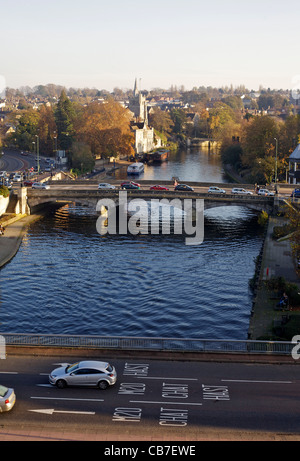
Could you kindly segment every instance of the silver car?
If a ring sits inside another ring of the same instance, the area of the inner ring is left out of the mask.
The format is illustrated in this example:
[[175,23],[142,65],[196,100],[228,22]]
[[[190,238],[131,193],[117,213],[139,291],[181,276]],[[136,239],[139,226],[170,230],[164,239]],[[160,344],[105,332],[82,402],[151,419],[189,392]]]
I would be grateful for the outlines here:
[[8,411],[12,409],[14,405],[16,400],[16,396],[14,390],[15,389],[7,388],[4,386],[0,385],[0,413]]
[[49,376],[49,380],[50,384],[55,385],[61,389],[67,386],[84,386],[97,387],[103,390],[110,386],[115,384],[117,379],[117,374],[115,368],[106,362],[96,361],[81,361],[74,364],[66,364],[52,371]]
[[107,183],[100,183],[98,186],[98,190],[109,189],[115,189],[115,186],[111,184]]

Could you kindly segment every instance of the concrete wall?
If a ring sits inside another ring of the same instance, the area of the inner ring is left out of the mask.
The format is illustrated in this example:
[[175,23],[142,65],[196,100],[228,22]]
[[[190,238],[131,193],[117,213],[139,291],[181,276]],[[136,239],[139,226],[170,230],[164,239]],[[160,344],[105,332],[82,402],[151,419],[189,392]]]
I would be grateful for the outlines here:
[[4,214],[6,211],[9,201],[9,197],[5,198],[4,197],[0,195],[0,216]]

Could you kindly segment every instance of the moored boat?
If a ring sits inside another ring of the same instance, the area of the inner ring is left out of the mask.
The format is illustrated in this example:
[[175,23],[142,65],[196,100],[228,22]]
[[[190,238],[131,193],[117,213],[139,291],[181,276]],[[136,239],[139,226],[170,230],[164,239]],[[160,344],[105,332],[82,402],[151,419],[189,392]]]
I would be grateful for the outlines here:
[[140,174],[144,172],[144,164],[139,162],[137,163],[133,163],[133,164],[128,166],[127,170],[127,174],[139,175]]
[[163,150],[159,150],[153,153],[153,162],[156,163],[161,163],[167,161],[169,157],[169,152],[168,150],[162,149]]

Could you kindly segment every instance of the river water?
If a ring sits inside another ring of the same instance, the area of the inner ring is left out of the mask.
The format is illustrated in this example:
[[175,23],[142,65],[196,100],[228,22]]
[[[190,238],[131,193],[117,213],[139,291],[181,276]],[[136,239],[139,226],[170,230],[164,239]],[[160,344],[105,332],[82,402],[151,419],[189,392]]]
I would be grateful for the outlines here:
[[[19,251],[13,260],[1,270],[0,311],[0,332],[103,335],[108,336],[132,336],[223,339],[247,339],[252,298],[248,283],[254,272],[254,260],[262,246],[263,232],[257,225],[257,213],[243,207],[224,207],[205,211],[205,238],[203,244],[198,246],[186,246],[183,236],[150,235],[100,236],[96,230],[96,215],[92,208],[69,205],[51,213],[29,226]],[[147,166],[143,178],[162,180],[177,176],[180,180],[222,182],[224,177],[219,157],[203,151],[173,153],[169,162],[160,166]],[[116,172],[116,177],[127,177],[125,170]]]

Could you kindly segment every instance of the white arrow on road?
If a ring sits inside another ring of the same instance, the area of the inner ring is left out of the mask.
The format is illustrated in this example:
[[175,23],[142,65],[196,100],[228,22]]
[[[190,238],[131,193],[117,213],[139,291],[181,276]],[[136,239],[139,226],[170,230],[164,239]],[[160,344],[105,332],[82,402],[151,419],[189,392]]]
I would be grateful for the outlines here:
[[80,414],[91,415],[95,415],[95,412],[76,411],[61,411],[53,409],[42,409],[38,410],[29,410],[27,411],[39,413],[52,415],[53,413],[68,414]]

